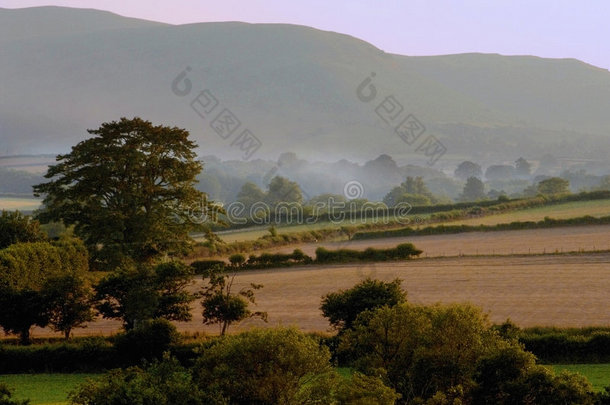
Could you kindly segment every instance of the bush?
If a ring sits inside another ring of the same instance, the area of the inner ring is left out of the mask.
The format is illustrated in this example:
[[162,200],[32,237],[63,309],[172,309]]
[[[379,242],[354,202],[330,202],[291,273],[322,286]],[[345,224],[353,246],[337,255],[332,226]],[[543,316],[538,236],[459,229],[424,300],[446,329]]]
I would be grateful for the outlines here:
[[231,266],[236,267],[240,267],[244,264],[246,259],[245,258],[242,254],[237,253],[230,256],[229,259]]
[[70,394],[71,403],[78,405],[119,405],[128,404],[157,405],[202,405],[207,404],[198,389],[192,382],[190,373],[175,360],[165,358],[160,362],[156,362],[145,368],[133,367],[123,370],[112,370],[99,379],[87,381]]
[[[269,329],[251,331],[217,340],[215,344],[203,351],[193,370],[194,380],[201,390],[210,398],[217,398],[217,402],[208,403],[255,404],[284,404],[295,403],[298,395],[308,382],[325,375],[331,371],[328,349],[320,346],[319,342],[294,329]],[[331,403],[324,401],[320,403]]]
[[164,353],[179,342],[180,336],[175,326],[165,319],[156,319],[141,322],[135,328],[117,336],[115,342],[115,347],[118,354],[125,364],[132,365],[144,361],[160,360]]
[[366,250],[361,251],[346,249],[340,249],[332,251],[326,249],[322,247],[316,248],[316,262],[321,263],[342,263],[358,261],[375,261],[406,260],[412,257],[420,255],[422,251],[418,249],[412,244],[408,243],[398,245],[394,248],[384,249],[367,248]]
[[1,383],[0,384],[0,405],[27,405],[30,403],[28,400],[22,401],[13,400],[12,397],[12,392],[5,384]]
[[193,269],[194,273],[198,275],[206,275],[209,271],[209,270],[215,266],[221,266],[223,267],[227,264],[223,261],[219,260],[199,260],[191,263],[190,265]]
[[78,372],[96,372],[109,368],[118,367],[120,362],[115,349],[109,342],[101,338],[85,338],[70,342],[50,343],[27,346],[3,345],[0,349],[0,374],[9,373]]
[[327,294],[323,297],[320,309],[325,317],[328,318],[332,326],[340,330],[349,329],[360,313],[378,308],[385,305],[392,306],[406,301],[406,294],[401,288],[401,279],[396,279],[391,282],[385,282],[378,280],[366,279],[349,289]]
[[532,352],[542,361],[548,363],[583,363],[587,362],[598,363],[610,361],[610,331],[606,331],[602,330],[598,331],[577,330],[576,331],[551,329],[542,333],[536,333],[536,331],[523,331],[519,336],[519,341],[524,345],[525,349]]

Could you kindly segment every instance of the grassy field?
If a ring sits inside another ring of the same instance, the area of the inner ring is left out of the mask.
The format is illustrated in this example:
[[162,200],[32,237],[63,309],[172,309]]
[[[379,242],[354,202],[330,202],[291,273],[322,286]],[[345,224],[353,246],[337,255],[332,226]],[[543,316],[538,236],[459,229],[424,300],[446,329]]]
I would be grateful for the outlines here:
[[[610,200],[594,200],[590,201],[581,201],[564,203],[526,209],[499,214],[461,220],[443,222],[443,224],[492,225],[517,221],[539,221],[547,217],[558,219],[573,218],[587,215],[598,217],[610,215]],[[267,234],[269,226],[261,226],[239,230],[219,232],[219,236],[226,242],[253,240]],[[358,220],[352,223],[348,222],[343,223],[320,222],[315,224],[287,225],[277,227],[278,232],[283,233],[301,232],[311,230],[324,229],[337,229],[345,225],[354,225],[362,223]],[[425,221],[430,215],[420,214],[407,217],[412,224],[419,224],[421,220]],[[373,221],[369,218],[368,222]]]
[[577,201],[532,208],[477,218],[449,222],[447,223],[454,224],[477,225],[481,224],[486,225],[493,225],[501,223],[509,223],[515,221],[538,221],[543,220],[546,216],[556,219],[563,219],[579,217],[587,215],[598,217],[606,216],[610,215],[610,200],[592,200],[590,201]]
[[14,392],[14,399],[30,399],[32,405],[54,405],[67,404],[67,394],[88,378],[95,378],[97,374],[15,374],[13,375],[0,375],[0,382],[6,383]]
[[31,211],[36,209],[40,207],[41,200],[32,198],[26,198],[4,197],[0,197],[0,210],[10,210]]
[[584,375],[591,383],[596,391],[602,391],[605,387],[610,386],[610,364],[562,364],[556,365],[545,366],[552,369],[557,374],[563,371],[575,372]]

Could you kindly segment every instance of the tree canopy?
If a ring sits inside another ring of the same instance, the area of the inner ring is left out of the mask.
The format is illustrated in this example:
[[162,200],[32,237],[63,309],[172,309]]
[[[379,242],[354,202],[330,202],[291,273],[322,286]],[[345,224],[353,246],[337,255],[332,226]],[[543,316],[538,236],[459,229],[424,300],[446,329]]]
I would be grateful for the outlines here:
[[195,160],[195,143],[190,140],[188,131],[175,127],[155,126],[150,122],[137,118],[121,120],[104,123],[97,129],[87,131],[94,136],[73,147],[71,152],[57,157],[58,163],[50,167],[45,177],[51,181],[34,186],[35,195],[44,195],[44,209],[37,215],[43,222],[62,221],[67,225],[74,225],[75,233],[83,239],[99,267],[113,267],[127,259],[139,262],[149,262],[162,255],[184,252],[190,245],[189,231],[204,220],[214,221],[216,209],[203,193],[194,188],[196,175],[202,170],[202,164]]
[[21,242],[40,242],[46,240],[46,235],[40,228],[39,222],[34,220],[18,211],[8,211],[2,210],[0,217],[0,249],[3,249],[13,244]]

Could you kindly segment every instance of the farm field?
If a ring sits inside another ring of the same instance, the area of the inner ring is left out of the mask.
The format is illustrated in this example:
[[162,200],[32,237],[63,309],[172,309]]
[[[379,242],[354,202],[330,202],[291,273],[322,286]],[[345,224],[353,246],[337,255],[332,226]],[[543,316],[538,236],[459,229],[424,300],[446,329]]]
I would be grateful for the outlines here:
[[[423,304],[461,302],[471,302],[489,312],[491,321],[500,323],[509,318],[520,326],[573,326],[610,325],[610,313],[606,310],[610,305],[610,253],[586,253],[567,255],[474,257],[422,259],[400,262],[301,267],[243,272],[236,276],[236,290],[253,282],[264,284],[264,288],[257,292],[257,304],[254,309],[268,312],[269,324],[256,320],[247,321],[230,329],[235,332],[259,326],[295,325],[306,331],[329,331],[329,325],[319,310],[321,296],[329,292],[350,287],[368,276],[388,281],[400,277],[411,302]],[[180,331],[218,333],[217,326],[203,326],[200,306],[196,302],[193,306],[193,322],[178,324]],[[76,330],[75,335],[112,334],[119,330],[120,322],[100,320],[87,328]],[[34,329],[33,335],[37,337],[54,334],[47,330]]]
[[584,375],[591,383],[596,391],[602,391],[605,387],[610,386],[610,364],[559,364],[555,365],[550,365],[545,367],[551,368],[557,374],[563,371],[575,372]]
[[[587,215],[598,217],[610,215],[610,200],[593,200],[591,201],[580,201],[556,204],[492,215],[455,221],[448,221],[442,223],[456,225],[460,224],[471,225],[493,225],[501,223],[509,223],[515,221],[541,221],[547,216],[556,219],[561,219],[579,217]],[[224,241],[229,242],[249,240],[254,240],[268,233],[269,225],[238,230],[221,231],[217,233]],[[300,232],[325,228],[330,229],[334,228],[338,229],[345,225],[355,225],[363,223],[358,220],[352,223],[348,222],[344,223],[321,222],[313,224],[293,225],[277,226],[278,232],[283,233]],[[426,219],[430,215],[424,214],[407,216],[409,220],[414,224],[416,219]]]
[[0,382],[6,383],[10,388],[14,390],[14,398],[19,400],[30,399],[32,405],[59,405],[67,404],[67,395],[71,391],[78,385],[83,382],[88,378],[95,378],[98,374],[11,374],[9,375],[0,375]]
[[10,210],[31,211],[40,207],[41,201],[40,199],[30,198],[3,197],[2,197],[0,195],[0,210]]
[[597,225],[593,226],[580,226],[557,228],[484,232],[473,232],[457,234],[447,234],[376,239],[305,244],[279,247],[269,250],[289,253],[298,247],[311,256],[315,255],[315,250],[319,245],[329,249],[345,248],[363,250],[369,247],[382,248],[393,247],[400,243],[410,242],[423,251],[422,257],[456,256],[463,255],[496,255],[558,253],[574,251],[610,250],[610,225]]
[[515,221],[539,221],[548,216],[554,219],[563,219],[579,217],[587,215],[595,217],[610,216],[610,200],[592,200],[590,201],[577,201],[532,208],[476,218],[447,222],[449,224],[456,225],[460,224],[471,225],[493,225],[501,223],[509,223]]

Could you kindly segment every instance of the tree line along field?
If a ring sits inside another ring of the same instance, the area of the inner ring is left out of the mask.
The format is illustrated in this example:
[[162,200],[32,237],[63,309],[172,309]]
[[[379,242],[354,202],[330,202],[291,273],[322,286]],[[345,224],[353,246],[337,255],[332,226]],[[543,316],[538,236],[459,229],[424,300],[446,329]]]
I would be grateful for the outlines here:
[[313,255],[317,247],[322,246],[329,249],[346,248],[361,250],[371,247],[378,248],[394,246],[400,243],[412,243],[424,252],[420,257],[439,257],[467,255],[485,255],[542,254],[587,251],[599,251],[610,250],[610,225],[597,225],[595,226],[578,226],[557,228],[465,233],[386,238],[333,242],[311,243],[273,248],[268,250],[275,252],[287,253],[296,248],[302,249],[305,254]]
[[[610,215],[610,200],[594,200],[567,202],[517,210],[498,214],[493,214],[458,220],[450,220],[434,222],[432,226],[437,224],[493,225],[518,221],[539,221],[547,217],[558,219],[565,219],[586,216],[600,217]],[[285,233],[299,232],[322,229],[338,229],[346,225],[357,225],[363,223],[373,223],[373,219],[358,220],[335,223],[329,222],[318,222],[311,224],[277,225],[278,232]],[[268,225],[242,229],[225,231],[221,230],[218,234],[225,242],[248,241],[257,239],[267,234]],[[410,226],[424,226],[429,217],[428,214],[407,215]],[[203,237],[196,237],[195,239],[201,241]]]

